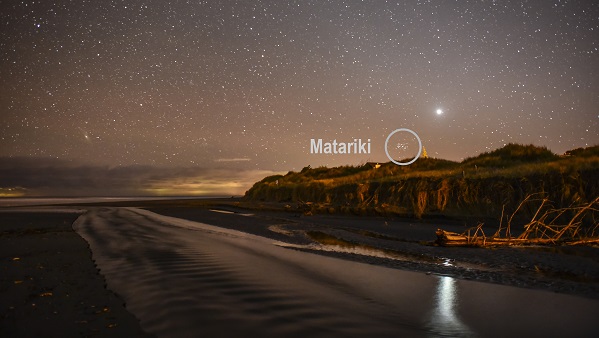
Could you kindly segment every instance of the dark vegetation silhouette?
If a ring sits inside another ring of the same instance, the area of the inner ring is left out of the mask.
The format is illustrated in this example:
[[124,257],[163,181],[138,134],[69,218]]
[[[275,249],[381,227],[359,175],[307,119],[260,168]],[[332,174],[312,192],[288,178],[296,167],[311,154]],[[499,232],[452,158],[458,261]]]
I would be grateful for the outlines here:
[[[422,158],[408,166],[398,166],[392,163],[383,163],[377,168],[370,164],[329,168],[325,167],[312,168],[308,166],[297,172],[289,172],[285,175],[269,176],[256,183],[245,193],[245,199],[250,201],[286,203],[289,210],[300,209],[309,213],[345,213],[361,215],[395,215],[419,218],[426,217],[485,217],[499,220],[504,214],[513,212],[518,208],[518,217],[529,220],[538,209],[540,202],[520,205],[530,194],[539,194],[555,208],[572,208],[589,203],[599,197],[599,146],[571,150],[562,155],[553,154],[548,148],[531,145],[509,144],[504,147],[457,162],[433,158]],[[586,217],[583,222],[597,222]],[[559,217],[573,216],[567,212]]]

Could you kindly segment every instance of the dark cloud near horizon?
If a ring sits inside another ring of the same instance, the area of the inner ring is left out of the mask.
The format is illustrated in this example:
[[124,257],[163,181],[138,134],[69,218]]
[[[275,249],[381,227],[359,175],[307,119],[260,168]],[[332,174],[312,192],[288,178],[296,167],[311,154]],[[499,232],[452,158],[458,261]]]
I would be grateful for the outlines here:
[[250,187],[252,183],[271,173],[263,171],[242,171],[225,168],[178,167],[170,168],[145,165],[111,166],[92,165],[54,158],[0,157],[0,189],[16,191],[23,193],[27,196],[111,196],[210,195],[232,195],[241,194]]

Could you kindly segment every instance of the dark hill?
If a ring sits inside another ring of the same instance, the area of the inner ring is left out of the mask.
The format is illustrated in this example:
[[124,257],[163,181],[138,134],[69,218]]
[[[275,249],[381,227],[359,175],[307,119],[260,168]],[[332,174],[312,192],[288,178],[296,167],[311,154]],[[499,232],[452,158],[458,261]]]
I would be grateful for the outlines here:
[[537,193],[550,199],[556,207],[566,207],[591,201],[599,195],[599,147],[581,148],[570,151],[562,156],[556,155],[546,148],[529,145],[509,144],[501,148],[466,159],[460,163],[434,158],[422,158],[408,166],[398,166],[392,163],[382,163],[379,167],[371,164],[330,168],[322,167],[317,168],[305,167],[301,171],[267,177],[254,185],[245,195],[246,200],[288,203],[292,208],[309,205],[312,212],[334,212],[366,214],[393,214],[406,216],[499,217],[504,207],[506,212],[513,211],[527,195]]

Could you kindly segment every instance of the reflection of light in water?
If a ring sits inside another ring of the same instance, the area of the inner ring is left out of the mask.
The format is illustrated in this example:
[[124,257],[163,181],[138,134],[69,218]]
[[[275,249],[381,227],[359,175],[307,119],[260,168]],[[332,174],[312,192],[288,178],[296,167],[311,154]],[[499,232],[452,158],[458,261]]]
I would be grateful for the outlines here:
[[449,267],[453,267],[454,265],[452,264],[450,259],[446,258],[445,258],[443,263],[441,264],[444,266]]
[[445,321],[450,322],[454,322],[458,319],[456,319],[454,304],[455,306],[455,297],[456,293],[455,280],[450,277],[441,277],[438,289],[437,298],[438,296],[437,305],[438,311]]
[[469,337],[474,335],[471,331],[460,319],[457,313],[458,295],[455,278],[444,276],[440,276],[438,285],[436,291],[434,308],[429,323],[429,327],[434,335],[457,337]]

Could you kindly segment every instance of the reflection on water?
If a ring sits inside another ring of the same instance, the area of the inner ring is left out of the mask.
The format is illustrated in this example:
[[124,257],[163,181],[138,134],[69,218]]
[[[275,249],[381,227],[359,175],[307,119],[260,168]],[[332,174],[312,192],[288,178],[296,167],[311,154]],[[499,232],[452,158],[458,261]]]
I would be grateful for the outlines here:
[[459,296],[455,278],[444,276],[440,276],[436,290],[434,307],[428,324],[429,328],[435,336],[460,337],[470,337],[475,336],[468,326],[461,321],[458,314],[458,308]]

